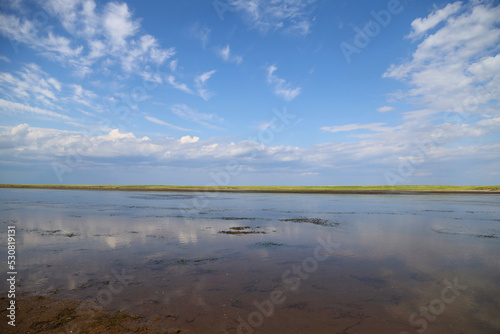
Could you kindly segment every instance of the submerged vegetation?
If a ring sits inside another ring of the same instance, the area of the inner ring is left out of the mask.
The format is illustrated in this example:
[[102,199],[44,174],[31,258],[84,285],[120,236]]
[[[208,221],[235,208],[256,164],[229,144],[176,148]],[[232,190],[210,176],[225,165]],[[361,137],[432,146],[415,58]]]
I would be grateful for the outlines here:
[[[249,226],[242,227],[236,226],[238,227],[230,227],[229,230],[219,231],[220,234],[231,234],[235,235],[250,234],[264,234],[267,232],[261,231],[257,231],[253,229]],[[258,228],[260,227],[255,227]]]
[[288,218],[280,219],[280,221],[298,223],[308,223],[316,225],[325,226],[338,226],[341,224],[335,221],[331,221],[326,219],[316,218],[300,217],[296,217],[298,218]]

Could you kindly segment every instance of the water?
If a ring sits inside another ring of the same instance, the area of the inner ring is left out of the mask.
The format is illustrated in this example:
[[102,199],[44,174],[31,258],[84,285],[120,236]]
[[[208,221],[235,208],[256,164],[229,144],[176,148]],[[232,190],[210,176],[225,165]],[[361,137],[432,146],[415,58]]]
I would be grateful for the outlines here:
[[[17,236],[17,268],[21,292],[31,295],[54,296],[65,299],[94,300],[107,308],[144,316],[190,333],[420,333],[500,333],[500,195],[356,195],[246,194],[220,193],[208,196],[192,193],[136,192],[68,190],[0,189],[1,210],[0,247],[6,251],[7,225],[15,225]],[[0,266],[7,269],[6,256],[1,256]],[[8,291],[6,284],[2,281],[0,291]]]

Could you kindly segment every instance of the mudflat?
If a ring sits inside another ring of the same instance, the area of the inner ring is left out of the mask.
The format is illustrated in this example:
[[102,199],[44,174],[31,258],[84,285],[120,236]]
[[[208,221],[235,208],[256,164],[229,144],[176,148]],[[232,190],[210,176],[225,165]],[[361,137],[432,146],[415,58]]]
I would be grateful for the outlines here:
[[[16,327],[7,324],[8,287],[4,281],[0,283],[1,318],[0,331],[8,333],[376,333],[442,333],[496,333],[500,332],[498,287],[500,243],[500,194],[430,194],[406,195],[230,193],[163,192],[0,188],[0,240],[3,250],[7,239],[7,226],[15,226],[17,248]],[[3,268],[7,266],[5,257],[0,263]]]

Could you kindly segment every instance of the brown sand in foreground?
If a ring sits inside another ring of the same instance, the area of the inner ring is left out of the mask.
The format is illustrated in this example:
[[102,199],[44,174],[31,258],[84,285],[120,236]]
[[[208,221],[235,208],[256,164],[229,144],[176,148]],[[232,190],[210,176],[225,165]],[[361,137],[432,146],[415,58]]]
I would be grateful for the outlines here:
[[[5,320],[7,312],[2,306],[0,328],[0,333],[27,334],[98,334],[102,333],[117,334],[140,333],[159,334],[186,333],[219,333],[230,334],[237,333],[237,325],[224,329],[216,328],[221,325],[220,321],[224,318],[221,313],[219,320],[215,314],[207,315],[211,320],[213,327],[208,324],[206,319],[196,319],[188,321],[172,315],[154,316],[145,317],[139,314],[130,314],[118,311],[113,312],[92,301],[82,303],[81,301],[39,296],[22,296],[17,300],[16,321],[16,327],[9,326]],[[244,330],[239,333],[327,333],[336,334],[368,332],[372,334],[387,333],[389,328],[381,323],[358,308],[346,305],[344,310],[337,314],[336,329],[331,328],[331,324],[311,323],[310,315],[299,307],[295,311],[290,323],[279,321],[263,328],[252,329],[252,332]],[[7,298],[1,297],[0,301],[4,306]],[[311,331],[311,326],[318,328]],[[394,331],[394,326],[390,332]]]
[[[17,299],[16,322],[16,327],[7,325],[6,316],[7,312],[3,306],[0,312],[0,332],[8,334],[98,334],[102,333],[117,334],[142,333],[156,334],[189,333],[220,333],[224,334],[245,333],[271,333],[276,334],[287,333],[306,333],[353,334],[360,333],[381,334],[400,333],[410,329],[406,324],[393,321],[379,309],[375,308],[346,303],[339,304],[335,311],[327,310],[330,315],[328,320],[324,318],[322,314],[312,313],[300,305],[307,303],[298,303],[285,314],[271,316],[262,327],[238,331],[238,323],[217,310],[207,311],[189,319],[181,315],[170,315],[163,312],[156,312],[145,316],[141,314],[131,314],[119,311],[111,311],[92,301],[82,301],[39,296],[30,296],[22,295]],[[446,331],[446,326],[433,328],[429,333],[440,333]],[[0,304],[6,305],[6,297],[0,297]]]
[[[15,327],[8,325],[6,319],[7,311],[3,307],[1,313],[0,332],[18,334],[50,333],[65,334],[89,334],[106,333],[113,334],[136,333],[166,334],[175,333],[190,333],[190,331],[182,330],[173,326],[170,317],[147,319],[140,315],[126,313],[118,311],[112,312],[92,301],[87,302],[39,296],[21,296],[17,301],[16,320]],[[6,297],[1,297],[3,306],[6,302]]]

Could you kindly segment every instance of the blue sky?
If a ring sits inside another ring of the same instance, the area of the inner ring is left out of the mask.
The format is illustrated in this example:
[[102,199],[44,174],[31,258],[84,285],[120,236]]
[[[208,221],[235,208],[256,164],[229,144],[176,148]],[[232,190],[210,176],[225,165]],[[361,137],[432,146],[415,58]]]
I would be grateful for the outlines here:
[[96,2],[89,0],[56,0],[34,1],[12,0],[0,3],[0,183],[246,185],[289,185],[500,184],[500,5],[498,1],[436,1],[218,0],[214,1]]

